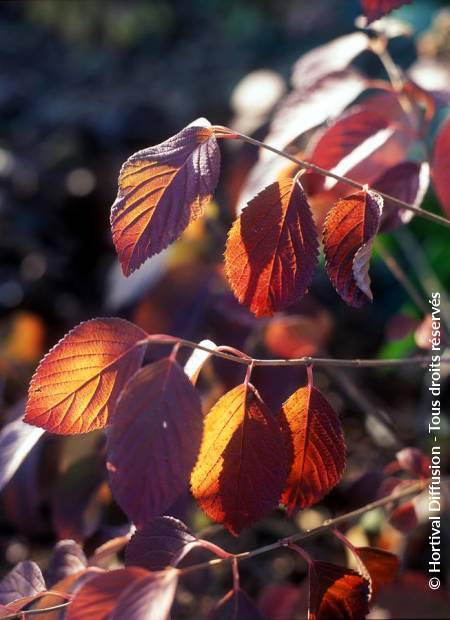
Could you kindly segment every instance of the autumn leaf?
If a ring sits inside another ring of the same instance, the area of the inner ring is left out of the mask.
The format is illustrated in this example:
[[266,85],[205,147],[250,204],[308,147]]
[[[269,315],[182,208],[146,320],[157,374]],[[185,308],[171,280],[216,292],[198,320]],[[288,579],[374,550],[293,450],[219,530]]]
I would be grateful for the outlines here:
[[385,550],[374,547],[358,547],[353,550],[364,568],[367,576],[362,572],[363,577],[369,578],[371,593],[371,598],[375,595],[381,587],[391,583],[397,578],[399,570],[400,562],[397,556]]
[[[383,92],[383,96],[369,98],[361,104],[352,108],[321,133],[314,143],[308,158],[314,164],[341,176],[347,176],[360,183],[370,184],[379,177],[381,172],[404,160],[407,153],[415,138],[415,131],[409,124],[402,110],[397,110],[398,102]],[[334,178],[312,173],[307,176],[307,189],[312,194],[332,190],[341,196],[348,192],[348,186]]]
[[210,518],[225,525],[228,530],[235,535],[256,521],[277,505],[286,480],[289,466],[289,458],[288,451],[276,419],[264,404],[253,386],[242,384],[227,392],[210,411],[205,419],[203,439],[198,460],[191,477],[191,486],[193,494],[202,509]]
[[[402,162],[383,172],[372,184],[372,189],[376,192],[381,192],[410,204],[415,207],[420,207],[429,185],[430,173],[430,169],[428,163],[424,162],[420,164],[413,162]],[[400,208],[393,201],[385,199],[380,227],[380,232],[387,232],[392,230],[402,224],[408,223],[414,215],[412,211]]]
[[366,16],[369,23],[380,18],[403,5],[411,3],[412,0],[360,0],[362,8]]
[[108,467],[111,487],[117,502],[136,525],[143,525],[152,517],[163,514],[182,493],[188,489],[189,477],[196,460],[201,441],[202,427],[202,413],[200,399],[188,377],[177,363],[168,357],[141,369],[130,381],[120,397],[108,441]]
[[265,331],[264,338],[265,345],[271,353],[282,358],[291,359],[307,356],[315,355],[319,351],[324,348],[331,335],[333,326],[331,317],[327,311],[319,309],[313,316],[301,315],[290,315],[274,317],[268,324]]
[[260,613],[256,605],[246,592],[239,588],[238,589],[229,591],[217,604],[208,616],[208,620],[263,620],[263,617]]
[[449,177],[450,161],[450,117],[442,126],[439,130],[434,148],[432,163],[432,177],[436,193],[443,208],[450,218],[450,181]]
[[0,582],[0,604],[6,605],[19,599],[32,596],[41,592],[45,591],[46,587],[42,573],[38,565],[34,561],[25,560],[20,562],[3,577]]
[[52,586],[56,583],[68,576],[79,572],[86,568],[88,561],[81,546],[73,540],[60,540],[55,546],[52,551],[46,571],[46,582],[48,587]]
[[270,316],[276,311],[286,308],[304,295],[312,279],[314,269],[317,263],[318,243],[312,216],[306,197],[300,184],[294,179],[282,179],[268,186],[251,201],[233,225],[229,233],[225,254],[225,273],[232,289],[239,301],[247,306],[257,317]]
[[151,573],[142,579],[133,582],[122,592],[112,613],[108,616],[108,620],[159,620],[167,620],[174,598],[178,580],[178,574],[174,569],[170,569],[157,573]]
[[123,164],[119,177],[119,191],[111,211],[111,225],[114,242],[124,274],[128,276],[148,258],[158,253],[179,237],[188,225],[202,215],[206,204],[210,201],[218,181],[220,169],[220,153],[212,126],[206,119],[200,118],[161,144],[137,152]]
[[[322,76],[319,80],[308,86],[300,82],[300,76],[297,89],[288,94],[281,102],[274,114],[265,142],[276,148],[284,149],[292,142],[307,131],[322,124],[326,121],[338,117],[348,105],[356,99],[367,87],[367,79],[355,70],[346,69]],[[260,156],[268,159],[270,151],[263,151]],[[328,105],[331,98],[333,102],[333,106]]]
[[337,38],[323,45],[314,48],[301,56],[294,65],[291,80],[294,87],[301,90],[315,85],[317,81],[327,75],[346,69],[351,62],[360,54],[368,48],[370,40],[366,34],[362,32],[355,32]]
[[372,242],[378,230],[382,211],[383,201],[376,193],[372,192],[361,191],[336,202],[326,218],[323,231],[323,242],[326,261],[326,270],[333,285],[344,301],[355,307],[360,307],[368,300],[372,300],[368,271]]
[[350,569],[327,562],[313,561],[309,568],[310,591],[309,596],[309,620],[328,620],[332,619],[349,620],[363,620],[369,612],[368,602],[369,596],[369,585],[368,581]]
[[345,466],[346,447],[339,418],[319,390],[310,385],[299,389],[283,404],[281,414],[283,427],[293,446],[294,456],[286,487],[282,496],[282,501],[288,508],[289,512],[299,509],[303,509],[316,503],[330,491],[341,479]]
[[147,333],[125,320],[113,318],[91,320],[80,324],[67,334],[41,361],[30,383],[24,421],[54,433],[65,434],[85,433],[106,426],[109,422],[117,399],[123,387],[141,365],[145,351]]
[[126,549],[125,556],[126,565],[139,566],[154,571],[162,570],[168,566],[176,566],[187,553],[198,544],[198,539],[184,523],[174,517],[164,516],[151,519],[133,535]]
[[139,581],[148,576],[148,571],[137,567],[127,567],[129,568],[119,569],[102,573],[88,580],[77,592],[69,607],[67,614],[67,620],[106,620],[110,615],[116,605],[118,598],[123,591],[134,582]]

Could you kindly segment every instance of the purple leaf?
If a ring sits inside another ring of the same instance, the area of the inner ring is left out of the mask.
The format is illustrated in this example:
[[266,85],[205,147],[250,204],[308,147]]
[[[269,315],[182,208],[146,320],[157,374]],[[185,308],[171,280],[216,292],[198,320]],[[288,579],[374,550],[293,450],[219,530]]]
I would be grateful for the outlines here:
[[167,620],[174,598],[178,580],[177,571],[170,569],[166,571],[151,574],[128,586],[119,598],[116,606],[112,612],[108,617],[108,620],[148,620]]
[[126,548],[125,561],[126,565],[139,566],[154,571],[162,570],[168,566],[176,566],[187,553],[194,547],[198,545],[198,539],[184,523],[172,517],[165,516],[152,518],[145,526],[134,534]]
[[46,574],[46,581],[49,588],[59,581],[72,574],[82,571],[87,565],[87,559],[81,546],[73,540],[61,540],[55,546],[52,552]]
[[217,184],[220,170],[220,153],[213,129],[207,119],[199,119],[163,143],[137,152],[128,159],[122,167],[119,178],[119,191],[111,211],[111,223],[113,239],[124,274],[128,276],[150,257],[160,252],[179,237],[188,224],[202,215],[205,206],[210,200]]
[[45,582],[41,571],[38,565],[34,562],[26,560],[19,563],[0,581],[0,604],[6,605],[18,599],[25,597],[32,596],[46,590]]
[[163,514],[184,491],[188,489],[189,475],[195,463],[201,442],[203,418],[200,399],[189,379],[177,363],[168,358],[142,368],[130,381],[120,397],[108,441],[108,464],[111,486],[116,500],[137,527],[142,526],[151,518]]
[[[401,162],[382,173],[372,184],[373,189],[376,193],[377,190],[401,200],[416,207],[420,207],[429,185],[430,172],[428,163],[419,164],[414,162]],[[398,208],[391,200],[385,200],[380,229],[381,232],[387,232],[392,230],[402,224],[408,223],[412,218],[414,214],[409,210]]]
[[4,426],[0,433],[0,491],[9,482],[29,453],[45,432],[44,429],[31,426],[25,422],[20,418],[13,421]]
[[321,46],[317,47],[303,55],[294,65],[291,81],[296,88],[303,89],[313,85],[318,80],[328,74],[343,70],[361,53],[369,48],[369,39],[366,34],[359,32],[355,32],[350,34],[339,37],[332,41]]

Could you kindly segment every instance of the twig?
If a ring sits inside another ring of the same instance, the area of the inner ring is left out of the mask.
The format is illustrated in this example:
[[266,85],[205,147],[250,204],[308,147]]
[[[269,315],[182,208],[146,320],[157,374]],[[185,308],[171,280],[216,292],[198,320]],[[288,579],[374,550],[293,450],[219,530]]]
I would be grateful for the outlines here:
[[[229,361],[249,366],[268,366],[272,367],[281,366],[319,366],[338,367],[369,368],[398,367],[412,365],[425,366],[432,361],[430,356],[415,356],[403,359],[381,359],[377,360],[369,359],[342,359],[311,357],[306,357],[291,359],[265,359],[253,358],[245,354],[241,356],[234,354],[228,353],[219,349],[214,349],[195,342],[174,336],[159,334],[154,335],[150,335],[143,342],[154,344],[172,344],[176,342],[182,347],[193,349],[199,349],[209,353],[213,356],[219,357]],[[450,357],[441,357],[441,364],[450,364]]]
[[425,489],[430,481],[426,480],[421,480],[416,482],[399,492],[394,492],[387,496],[375,501],[355,510],[325,521],[320,526],[275,542],[253,550],[237,554],[230,557],[222,558],[220,557],[184,568],[179,569],[179,574],[184,575],[229,561],[235,558],[240,561],[254,557],[280,548],[287,547],[293,543],[301,541],[321,534],[328,530],[348,521],[356,518],[374,509],[385,506],[390,503],[419,493]]
[[[346,184],[361,191],[368,189],[368,186],[360,183],[348,177],[339,175],[329,170],[323,168],[312,163],[298,158],[284,151],[246,135],[223,126],[214,126],[219,137],[237,138],[255,146],[265,149],[293,162],[303,168],[308,169]],[[446,227],[450,227],[450,220],[412,205],[378,190],[376,188],[372,188],[374,192],[393,203],[399,208],[408,210],[419,216]]]

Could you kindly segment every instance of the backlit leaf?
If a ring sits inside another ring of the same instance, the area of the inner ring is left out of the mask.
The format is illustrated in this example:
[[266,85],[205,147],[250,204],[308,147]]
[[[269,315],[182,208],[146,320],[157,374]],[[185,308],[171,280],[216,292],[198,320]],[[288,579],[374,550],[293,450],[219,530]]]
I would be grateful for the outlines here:
[[[383,172],[381,176],[372,183],[372,189],[390,195],[416,207],[420,207],[429,185],[430,171],[429,165],[425,162],[421,164],[413,162],[402,162]],[[386,232],[394,229],[399,225],[408,223],[412,218],[414,214],[409,210],[398,208],[391,200],[384,200],[383,213],[380,228],[380,232]]]
[[277,505],[286,480],[289,466],[289,459],[286,446],[277,421],[262,401],[253,387],[242,384],[228,392],[218,401],[205,418],[203,439],[199,457],[191,477],[192,491],[200,506],[210,518],[224,524],[229,531],[236,535],[244,528],[249,526]]
[[120,397],[108,441],[108,466],[111,486],[116,500],[133,522],[138,526],[142,526],[151,518],[165,513],[182,493],[188,489],[189,477],[196,460],[201,441],[202,427],[202,411],[199,397],[184,371],[176,362],[166,358],[143,368],[133,377]]
[[450,117],[440,129],[435,143],[432,164],[432,176],[435,189],[437,195],[443,208],[450,217],[450,180],[449,176],[450,162]]
[[381,587],[393,582],[397,578],[400,564],[399,558],[395,555],[384,550],[373,547],[357,547],[355,552],[365,568],[370,578],[370,584],[373,597]]
[[46,585],[39,566],[34,562],[26,560],[18,563],[0,582],[0,603],[5,605],[21,598],[32,596],[46,590]]
[[366,16],[369,23],[375,20],[379,19],[388,13],[398,8],[403,5],[411,3],[412,0],[360,0],[362,8]]
[[55,433],[64,434],[84,433],[106,426],[109,422],[117,399],[122,389],[128,380],[140,367],[147,344],[140,342],[148,336],[143,330],[124,320],[115,318],[89,320],[80,324],[68,333],[41,361],[31,381],[26,409],[25,421]]
[[220,169],[220,152],[212,127],[206,119],[198,119],[163,143],[137,152],[123,164],[119,178],[119,191],[111,211],[111,224],[114,242],[124,274],[128,276],[148,258],[158,253],[179,237],[189,223],[201,216],[205,206],[210,200],[218,181]]
[[395,508],[390,515],[389,519],[389,523],[399,531],[405,534],[411,533],[418,525],[418,518],[416,508],[414,501],[408,501]]
[[229,233],[225,255],[225,272],[231,287],[238,300],[247,306],[257,317],[268,316],[292,304],[305,294],[310,284],[317,261],[318,243],[313,219],[306,197],[300,184],[292,179],[283,179],[270,185],[253,199],[234,223]]
[[177,519],[167,516],[151,518],[142,529],[137,530],[131,539],[126,549],[125,556],[126,565],[139,566],[154,571],[162,570],[168,566],[176,566],[181,560],[199,541],[186,525]]
[[127,567],[129,568],[119,569],[102,573],[90,579],[78,590],[67,612],[67,620],[104,620],[111,617],[110,614],[116,605],[119,596],[124,591],[132,584],[145,578],[149,575],[148,571],[137,567]]
[[68,576],[81,571],[87,566],[87,560],[85,555],[81,546],[73,540],[59,540],[52,551],[46,573],[46,582],[48,587],[54,586],[54,584]]
[[326,219],[323,232],[323,240],[326,262],[326,269],[332,283],[339,294],[350,306],[359,307],[372,298],[368,273],[371,245],[378,230],[381,216],[383,201],[378,195],[372,192],[361,191],[338,201],[330,211]]
[[264,620],[252,599],[240,588],[236,590],[230,590],[216,605],[208,617],[208,620]]
[[[277,148],[283,149],[307,131],[322,124],[329,119],[338,117],[345,108],[361,94],[366,87],[367,81],[362,75],[353,70],[346,70],[325,75],[317,82],[309,86],[300,86],[283,99],[275,113],[265,142]],[[259,157],[270,158],[270,151],[263,151]],[[331,98],[333,102],[333,106],[328,105]]]
[[309,601],[309,620],[358,620],[363,620],[369,612],[368,602],[369,596],[369,585],[368,581],[350,569],[327,562],[313,561],[309,569],[310,586]]
[[[412,128],[393,117],[389,109],[384,109],[383,102],[392,103],[388,96],[379,100],[374,98],[378,105],[372,105],[372,99],[352,109],[322,133],[313,147],[308,159],[315,164],[342,176],[347,176],[358,182],[370,184],[378,177],[382,171],[404,160],[409,149],[414,140],[414,133]],[[316,174],[308,175],[308,189],[313,193],[334,189],[336,191],[342,187],[342,191],[348,191],[348,187],[332,178]]]
[[45,432],[44,429],[33,427],[26,423],[20,418],[10,422],[3,427],[0,432],[0,491],[10,481],[24,460]]
[[143,578],[131,584],[120,596],[116,606],[108,618],[108,620],[148,620],[167,620],[174,599],[178,578],[176,571],[170,569],[163,572],[150,574]]
[[[197,381],[203,366],[212,355],[211,352],[196,348],[194,350],[184,366],[184,372],[190,379],[193,385],[195,385]],[[212,340],[204,339],[199,344],[213,351],[218,347]]]
[[337,38],[330,42],[315,48],[301,56],[299,60],[294,64],[291,81],[296,88],[302,89],[313,85],[318,80],[326,75],[345,69],[357,56],[369,47],[369,38],[365,33],[359,32],[355,32]]
[[346,447],[339,418],[323,395],[314,387],[308,386],[295,391],[283,405],[281,414],[286,433],[292,441],[294,456],[286,487],[281,499],[291,513],[294,509],[303,509],[316,503],[330,491],[341,479],[345,466]]

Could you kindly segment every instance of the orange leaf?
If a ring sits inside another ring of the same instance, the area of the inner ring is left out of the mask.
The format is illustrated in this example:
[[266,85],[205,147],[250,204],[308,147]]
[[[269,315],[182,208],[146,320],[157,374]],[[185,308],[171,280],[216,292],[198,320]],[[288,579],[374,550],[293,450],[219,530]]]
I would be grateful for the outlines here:
[[124,273],[127,277],[148,258],[158,253],[179,237],[188,224],[202,215],[205,206],[210,200],[218,181],[220,168],[220,153],[213,129],[207,119],[198,119],[191,124],[161,144],[139,151],[131,156],[122,167],[119,178],[119,191],[111,211],[111,223],[113,239]]
[[296,509],[302,509],[316,503],[330,491],[341,479],[345,466],[345,456],[346,450],[341,425],[338,417],[325,398],[316,388],[308,386],[295,391],[283,405],[282,410],[283,427],[293,443],[294,457],[286,487],[282,496],[282,501],[291,512]]
[[122,319],[95,319],[80,324],[68,333],[41,361],[31,381],[24,421],[58,434],[72,434],[89,432],[107,425],[120,392],[128,380],[140,368],[146,347],[142,342],[147,335],[143,330]]
[[281,495],[286,479],[289,466],[287,452],[281,431],[275,418],[260,398],[253,386],[242,384],[227,392],[216,404],[205,418],[203,440],[198,460],[191,477],[191,485],[193,494],[206,514],[214,520],[224,524],[229,531],[236,535],[244,528],[250,525],[276,506]]
[[354,549],[357,556],[363,565],[368,575],[372,592],[372,596],[375,595],[379,588],[392,582],[397,578],[399,570],[399,561],[398,557],[391,553],[379,548],[371,547],[359,547]]
[[332,283],[339,294],[349,305],[360,307],[368,300],[372,300],[372,294],[370,288],[370,279],[368,274],[370,254],[373,240],[378,230],[381,216],[383,201],[378,195],[372,192],[361,191],[338,201],[330,211],[325,221],[323,233],[323,240],[326,262],[326,269]]
[[309,620],[328,620],[332,618],[338,620],[363,620],[369,612],[368,602],[369,596],[369,585],[368,581],[350,569],[327,562],[313,561],[309,569],[310,588],[309,597]]
[[225,255],[225,272],[231,287],[238,300],[247,306],[257,317],[268,316],[292,304],[305,294],[312,278],[314,269],[317,263],[318,243],[312,216],[306,197],[300,184],[294,179],[282,179],[268,186],[253,199],[234,223],[229,233]]

